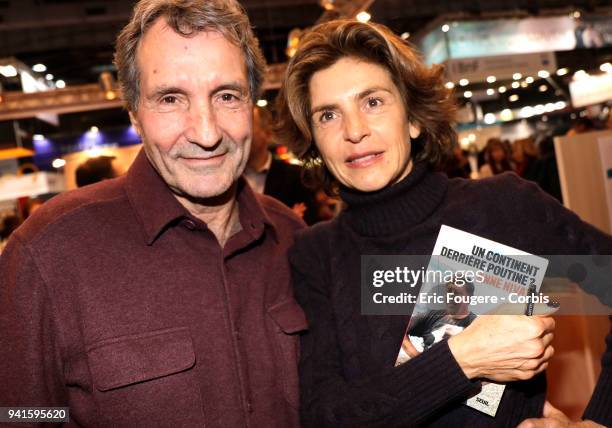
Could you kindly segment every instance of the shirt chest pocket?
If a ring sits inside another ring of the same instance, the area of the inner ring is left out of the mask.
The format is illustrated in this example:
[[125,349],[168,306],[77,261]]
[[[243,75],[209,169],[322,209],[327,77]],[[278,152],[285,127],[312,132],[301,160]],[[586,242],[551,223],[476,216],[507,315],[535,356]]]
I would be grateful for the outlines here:
[[203,426],[204,417],[195,366],[196,360],[193,344],[188,328],[179,327],[108,339],[91,345],[87,350],[88,362],[93,381],[94,391],[102,426],[108,425],[119,426],[149,426],[154,420],[156,426]]

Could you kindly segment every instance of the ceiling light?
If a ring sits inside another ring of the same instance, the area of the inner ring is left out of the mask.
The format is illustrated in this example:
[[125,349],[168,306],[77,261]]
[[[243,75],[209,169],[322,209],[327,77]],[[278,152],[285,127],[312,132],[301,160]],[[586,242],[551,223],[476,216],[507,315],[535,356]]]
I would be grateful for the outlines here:
[[520,86],[522,87],[520,88],[526,88],[528,87],[528,83],[526,82],[521,82]]
[[494,95],[495,94],[495,90],[491,88],[490,88],[486,90],[486,94],[490,96]]
[[499,93],[505,93],[507,90],[508,89],[504,86],[500,86],[498,89]]
[[404,40],[406,40],[410,37],[410,33],[409,32],[406,32],[402,33],[400,37]]
[[612,65],[610,62],[606,62],[606,63],[600,65],[600,70],[604,72],[611,73],[612,73]]
[[513,80],[520,80],[522,78],[522,74],[520,73],[514,73],[512,77],[513,77]]
[[567,74],[569,72],[568,68],[559,68],[556,73],[558,76],[562,76]]
[[473,94],[472,93],[471,91],[465,91],[464,93],[464,97],[467,98],[471,98]]
[[496,81],[496,77],[494,76],[488,76],[486,79],[487,82],[490,83],[494,83]]
[[46,74],[45,77],[46,80],[50,81],[54,79],[54,75],[49,73],[50,74]]
[[17,76],[17,69],[12,65],[8,65],[6,66],[0,66],[0,74],[8,78]]
[[368,12],[364,11],[362,11],[356,15],[356,19],[360,22],[364,23],[368,22],[371,18],[371,16]]
[[267,106],[268,105],[268,101],[264,99],[259,99],[256,104],[258,107],[262,107],[262,108]]
[[572,15],[574,17],[572,18],[579,19],[581,16],[581,12],[577,10],[575,11],[574,11]]
[[441,28],[442,32],[446,32],[445,33],[449,31],[450,30],[450,26],[447,24],[443,24]]
[[548,90],[548,89],[547,85],[540,85],[538,89],[540,92],[544,92]]
[[65,88],[66,85],[64,81],[60,79],[61,80],[57,80],[56,84],[56,88],[61,89]]
[[487,124],[491,124],[495,123],[496,119],[496,117],[494,113],[486,113],[484,116],[484,122]]
[[459,84],[462,86],[467,86],[469,84],[469,80],[465,78],[461,78],[463,79],[460,79]]
[[504,121],[509,121],[513,119],[514,117],[511,109],[503,109],[500,113],[500,119]]
[[582,79],[589,77],[589,74],[583,70],[578,70],[574,73],[573,78],[577,80]]
[[530,84],[534,82],[534,78],[532,76],[528,76],[525,80],[526,83]]
[[514,82],[512,82],[511,87],[514,89],[518,89],[520,87],[520,83],[516,81]]
[[34,134],[33,137],[33,141],[40,141],[44,140],[44,136],[41,134]]
[[549,77],[550,75],[551,74],[547,71],[545,70],[541,70],[537,72],[539,77],[544,79]]
[[450,81],[445,84],[445,85],[447,89],[453,89],[455,86],[453,82]]
[[66,161],[64,159],[58,158],[53,160],[52,165],[55,169],[60,168],[66,165]]
[[99,128],[96,126],[92,126],[89,131],[89,132],[93,133],[97,133],[99,132]]
[[514,94],[510,96],[509,99],[510,102],[514,102],[518,101],[519,97],[517,94]]
[[44,64],[38,63],[39,64],[35,64],[32,68],[33,71],[36,72],[42,73],[46,71],[47,69],[47,68]]

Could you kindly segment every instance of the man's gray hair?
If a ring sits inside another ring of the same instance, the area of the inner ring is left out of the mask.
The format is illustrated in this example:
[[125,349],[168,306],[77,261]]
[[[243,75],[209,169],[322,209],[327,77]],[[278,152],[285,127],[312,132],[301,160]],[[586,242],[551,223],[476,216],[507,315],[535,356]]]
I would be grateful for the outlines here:
[[141,0],[136,4],[131,20],[118,35],[114,59],[118,72],[118,79],[127,108],[131,111],[137,111],[139,101],[140,79],[137,61],[137,52],[140,41],[146,32],[158,18],[163,17],[168,25],[176,32],[187,37],[203,31],[213,30],[219,32],[230,42],[241,48],[245,57],[251,99],[255,100],[259,97],[265,68],[265,62],[258,41],[254,35],[248,18],[242,6],[236,0]]

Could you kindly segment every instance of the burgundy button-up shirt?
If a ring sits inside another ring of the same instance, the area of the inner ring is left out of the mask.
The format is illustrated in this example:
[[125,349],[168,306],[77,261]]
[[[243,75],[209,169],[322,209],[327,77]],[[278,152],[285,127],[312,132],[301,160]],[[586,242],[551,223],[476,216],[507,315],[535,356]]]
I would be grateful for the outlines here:
[[305,316],[293,299],[286,253],[295,231],[304,225],[290,210],[271,198],[257,195],[241,180],[237,198],[242,229],[221,248],[208,226],[184,210],[142,152],[126,175],[56,197],[45,205],[15,233],[0,259],[0,406],[70,406],[70,425],[149,427],[287,427],[297,425],[298,390],[296,369],[297,335],[306,328]]

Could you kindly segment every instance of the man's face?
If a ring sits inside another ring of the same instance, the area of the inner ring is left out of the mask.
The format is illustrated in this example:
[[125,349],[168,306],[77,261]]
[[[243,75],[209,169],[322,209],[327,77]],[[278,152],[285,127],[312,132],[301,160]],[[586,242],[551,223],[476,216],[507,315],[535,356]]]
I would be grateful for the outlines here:
[[181,36],[168,27],[164,19],[160,17],[148,30],[141,41],[138,51],[137,58],[140,75],[140,96],[137,112],[130,112],[131,120],[143,140],[145,151],[152,164],[174,193],[179,196],[200,199],[223,195],[243,172],[248,157],[252,136],[252,103],[249,90],[245,61],[242,51],[216,31],[201,32],[191,37]]
[[419,135],[419,128],[409,123],[401,94],[392,80],[388,71],[382,66],[347,57],[339,60],[332,66],[314,73],[309,82],[310,102],[312,113],[311,124],[316,145],[328,169],[341,183],[347,187],[367,192],[379,190],[402,179],[410,172],[412,165],[410,156],[411,140]]

